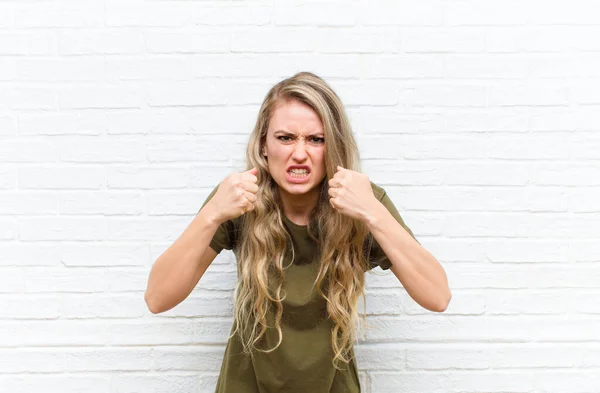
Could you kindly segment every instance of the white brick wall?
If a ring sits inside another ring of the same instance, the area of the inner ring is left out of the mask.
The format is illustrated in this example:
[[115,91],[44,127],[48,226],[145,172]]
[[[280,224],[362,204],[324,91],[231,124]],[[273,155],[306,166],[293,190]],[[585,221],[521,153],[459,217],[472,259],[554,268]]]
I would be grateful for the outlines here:
[[388,273],[368,276],[367,304],[369,327],[357,349],[361,380],[366,393],[600,393],[600,4],[596,1],[487,0],[355,1],[4,0],[0,2],[0,391],[8,393],[164,393],[212,393],[231,323],[231,292],[235,279],[235,261],[230,253],[220,255],[189,299],[164,315],[153,316],[144,308],[143,293],[150,264],[183,230],[211,189],[228,173],[242,168],[245,142],[265,93],[273,83],[300,70],[315,71],[334,85],[347,107],[360,144],[365,172],[386,189],[422,243],[436,255],[448,272],[454,299],[445,314],[433,314],[419,307]]

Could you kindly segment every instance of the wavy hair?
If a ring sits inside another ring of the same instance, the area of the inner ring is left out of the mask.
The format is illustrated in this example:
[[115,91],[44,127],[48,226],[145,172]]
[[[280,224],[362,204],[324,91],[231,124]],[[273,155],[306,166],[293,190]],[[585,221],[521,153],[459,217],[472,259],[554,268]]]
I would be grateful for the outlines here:
[[[239,334],[245,352],[252,354],[253,350],[271,352],[281,344],[282,338],[281,324],[283,311],[282,301],[285,296],[282,292],[284,261],[287,250],[294,252],[291,241],[283,222],[283,208],[277,185],[269,174],[266,158],[261,153],[272,114],[279,104],[292,100],[296,100],[309,106],[317,113],[323,125],[326,143],[325,156],[326,176],[320,186],[319,200],[309,219],[308,232],[319,244],[320,268],[315,284],[319,294],[326,300],[328,315],[332,322],[331,342],[334,356],[333,363],[337,369],[341,363],[348,363],[351,359],[352,344],[356,336],[355,322],[359,320],[357,303],[364,290],[364,272],[368,269],[365,247],[368,231],[363,223],[345,216],[333,209],[328,200],[328,181],[335,174],[338,165],[355,171],[359,171],[359,152],[341,100],[324,80],[311,72],[300,72],[278,83],[269,90],[261,106],[255,126],[248,142],[246,156],[248,168],[258,167],[258,198],[254,210],[242,216],[242,228],[237,253],[239,278],[235,293],[234,315],[235,319],[233,334]],[[260,343],[270,326],[278,331],[278,342],[271,348],[261,348]],[[274,320],[268,321],[269,310],[273,310]]]

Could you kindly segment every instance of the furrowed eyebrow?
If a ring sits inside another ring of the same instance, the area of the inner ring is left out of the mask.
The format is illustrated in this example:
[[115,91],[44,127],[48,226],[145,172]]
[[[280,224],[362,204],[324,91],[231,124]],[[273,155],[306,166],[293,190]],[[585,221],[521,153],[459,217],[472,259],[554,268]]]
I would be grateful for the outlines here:
[[[295,133],[283,130],[277,130],[273,132],[275,133],[273,134],[280,133],[292,136],[297,136],[297,134]],[[324,138],[324,134],[322,133],[318,133],[314,134],[310,134],[306,136],[308,137],[311,137]]]

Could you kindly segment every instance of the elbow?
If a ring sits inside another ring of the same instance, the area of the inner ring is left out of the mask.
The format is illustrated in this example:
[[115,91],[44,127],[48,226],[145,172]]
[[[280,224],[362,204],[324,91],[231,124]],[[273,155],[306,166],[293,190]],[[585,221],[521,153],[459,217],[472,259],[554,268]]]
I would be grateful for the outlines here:
[[153,314],[157,314],[162,312],[166,310],[162,309],[156,300],[156,297],[151,295],[148,290],[147,292],[146,290],[144,297],[145,302],[149,311]]
[[441,312],[439,313],[446,311],[448,307],[452,297],[452,295],[450,291],[448,291],[448,293],[444,300],[438,303],[438,304],[433,311],[437,312]]

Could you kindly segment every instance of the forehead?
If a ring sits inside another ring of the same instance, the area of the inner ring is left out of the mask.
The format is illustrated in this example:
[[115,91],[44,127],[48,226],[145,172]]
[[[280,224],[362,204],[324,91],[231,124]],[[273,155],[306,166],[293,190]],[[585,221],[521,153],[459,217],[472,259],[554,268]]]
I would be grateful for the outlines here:
[[296,133],[323,133],[323,128],[322,123],[317,113],[309,106],[296,100],[287,101],[279,103],[275,108],[272,114],[269,125],[269,132],[274,132],[280,130]]

